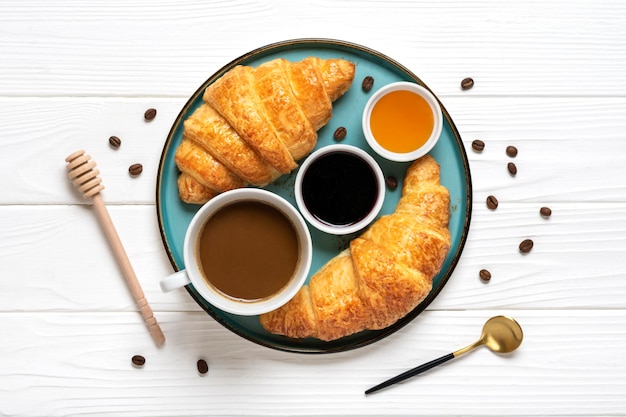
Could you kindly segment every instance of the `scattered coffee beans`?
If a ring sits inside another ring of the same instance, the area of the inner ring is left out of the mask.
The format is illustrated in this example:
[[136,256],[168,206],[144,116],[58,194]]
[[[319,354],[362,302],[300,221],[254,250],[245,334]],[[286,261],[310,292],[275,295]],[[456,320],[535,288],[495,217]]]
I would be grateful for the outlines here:
[[496,197],[492,195],[489,195],[486,200],[486,204],[489,209],[494,210],[498,207],[498,201]]
[[135,163],[130,166],[128,170],[131,176],[137,176],[141,174],[143,170],[143,168],[142,164],[138,163]]
[[517,168],[515,164],[511,162],[510,161],[507,165],[507,168],[509,172],[512,176],[515,176],[517,173]]
[[517,148],[514,146],[507,146],[506,150],[506,154],[510,157],[516,157],[518,152]]
[[472,149],[477,152],[481,152],[483,151],[485,147],[485,143],[481,140],[480,140],[477,139],[472,142]]
[[119,137],[115,136],[111,136],[109,139],[109,143],[112,148],[117,149],[121,146],[121,140]]
[[346,128],[342,126],[343,127],[338,127],[335,131],[333,136],[335,140],[339,141],[343,140],[346,136],[347,134],[347,130]]
[[203,375],[207,373],[209,369],[206,360],[202,359],[199,359],[197,362],[197,369],[199,373]]
[[534,242],[530,239],[526,239],[522,241],[519,246],[519,249],[521,253],[529,253],[532,249],[534,245]]
[[491,277],[491,272],[486,269],[482,269],[479,271],[479,275],[480,279],[484,282],[486,282],[490,281]]
[[374,84],[374,78],[370,76],[367,76],[363,79],[362,84],[362,90],[365,92],[369,92],[372,88]]
[[392,191],[396,189],[398,185],[398,180],[393,176],[387,176],[385,180],[387,187]]
[[540,211],[540,215],[547,218],[548,217],[550,217],[552,213],[551,209],[548,207],[541,207]]
[[143,356],[139,355],[134,355],[131,359],[133,365],[139,367],[143,366],[144,365],[146,360],[145,359]]
[[463,90],[467,90],[472,88],[474,85],[474,81],[472,78],[468,77],[461,81],[461,87]]
[[157,111],[155,108],[150,108],[145,111],[144,116],[145,120],[150,121],[154,119],[156,117]]

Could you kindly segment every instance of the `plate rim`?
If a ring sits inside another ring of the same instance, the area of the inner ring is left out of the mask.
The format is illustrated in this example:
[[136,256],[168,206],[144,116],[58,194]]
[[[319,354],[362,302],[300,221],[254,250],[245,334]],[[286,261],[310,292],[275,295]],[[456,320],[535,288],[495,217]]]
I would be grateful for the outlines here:
[[327,349],[303,348],[280,346],[254,338],[232,326],[215,312],[205,307],[196,294],[188,286],[184,287],[188,293],[201,308],[222,326],[239,336],[258,345],[285,352],[307,354],[325,354],[349,351],[375,343],[398,331],[412,321],[424,311],[441,292],[455,270],[467,241],[472,215],[473,192],[470,167],[468,157],[459,132],[450,115],[438,96],[415,74],[405,66],[385,54],[365,46],[348,41],[329,38],[295,38],[264,45],[243,54],[224,65],[215,72],[196,89],[187,100],[176,117],[167,135],[159,161],[156,182],[156,206],[159,231],[165,251],[175,272],[180,270],[175,260],[166,234],[160,200],[163,167],[172,142],[172,137],[183,121],[184,116],[202,91],[231,68],[252,57],[265,53],[290,47],[322,46],[327,47],[342,48],[373,56],[388,63],[431,92],[440,104],[444,118],[448,123],[459,149],[465,175],[465,184],[467,191],[465,198],[466,207],[462,230],[458,246],[445,275],[438,286],[430,291],[426,298],[405,316],[392,325],[384,329],[377,330],[375,336],[356,343]]

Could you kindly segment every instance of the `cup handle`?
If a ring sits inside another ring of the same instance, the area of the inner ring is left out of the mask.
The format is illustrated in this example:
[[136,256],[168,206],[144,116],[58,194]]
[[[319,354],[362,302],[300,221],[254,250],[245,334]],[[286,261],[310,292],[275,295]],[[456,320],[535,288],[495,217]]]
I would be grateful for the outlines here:
[[187,273],[186,270],[181,270],[161,280],[160,283],[161,290],[164,292],[169,292],[187,285],[191,282]]

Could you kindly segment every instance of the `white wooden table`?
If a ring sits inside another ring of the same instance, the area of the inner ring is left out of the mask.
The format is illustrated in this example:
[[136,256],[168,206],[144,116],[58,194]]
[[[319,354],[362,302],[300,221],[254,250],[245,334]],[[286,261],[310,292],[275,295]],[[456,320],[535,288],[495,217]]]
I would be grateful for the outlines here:
[[[3,0],[0,9],[0,416],[47,416],[326,415],[379,416],[626,415],[626,2],[622,1],[348,1],[163,1],[51,2],[40,0]],[[225,329],[199,308],[184,290],[162,295],[157,281],[172,271],[158,231],[155,204],[156,169],[169,128],[186,100],[202,82],[227,62],[253,49],[276,41],[308,37],[334,38],[361,44],[382,52],[415,72],[441,99],[459,129],[471,163],[474,205],[469,239],[456,270],[435,302],[408,326],[377,343],[344,353],[313,355],[287,353],[255,345]],[[149,337],[90,206],[75,193],[65,176],[65,155],[83,147],[97,160],[106,188],[102,195],[168,342],[157,349]],[[473,342],[488,316],[510,314],[522,324],[526,336],[520,349],[506,358],[481,349],[377,395],[364,397],[363,390],[397,373]],[[518,147],[516,178],[507,173],[507,145]],[[517,244],[526,237],[536,242],[531,254],[520,256]],[[135,179],[127,174],[128,165],[142,162],[145,171]],[[195,369],[199,357],[208,360],[210,372],[202,377]],[[491,193],[501,201],[497,211],[488,210],[484,199]],[[139,353],[148,360],[142,369],[133,368],[129,359]],[[474,77],[475,88],[463,92],[458,85],[464,77]],[[146,124],[142,115],[149,106],[159,110],[156,119]],[[122,148],[113,151],[107,141],[112,134],[122,138]],[[492,280],[485,284],[477,276],[482,267],[492,271]],[[471,151],[472,139],[486,141],[482,154]],[[549,220],[538,215],[542,205],[554,210]]]

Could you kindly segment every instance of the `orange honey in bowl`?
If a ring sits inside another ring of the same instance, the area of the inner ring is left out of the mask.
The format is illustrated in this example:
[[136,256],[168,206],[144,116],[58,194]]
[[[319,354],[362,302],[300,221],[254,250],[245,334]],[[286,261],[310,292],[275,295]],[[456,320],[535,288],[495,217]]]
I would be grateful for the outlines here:
[[429,103],[420,95],[408,90],[395,90],[384,95],[376,102],[372,109],[369,123],[372,134],[378,144],[388,151],[396,153],[407,153],[412,152],[424,145],[430,137],[435,123],[433,111]]

